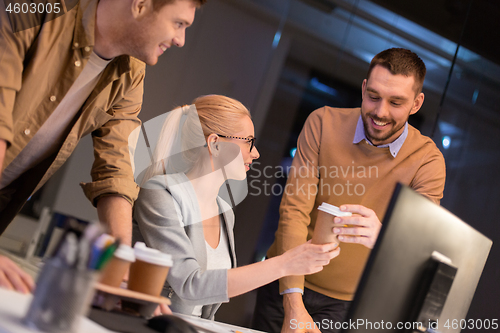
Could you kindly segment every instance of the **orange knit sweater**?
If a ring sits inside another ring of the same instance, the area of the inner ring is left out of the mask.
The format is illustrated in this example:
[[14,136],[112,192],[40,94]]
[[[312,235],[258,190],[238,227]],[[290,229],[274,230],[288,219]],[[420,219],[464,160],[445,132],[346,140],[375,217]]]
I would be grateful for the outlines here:
[[[297,151],[289,175],[280,208],[280,219],[275,241],[267,253],[270,258],[303,243],[312,237],[317,215],[317,208],[323,201],[338,206],[345,204],[361,204],[375,211],[381,223],[397,181],[406,184],[438,204],[442,196],[445,180],[445,165],[443,156],[431,139],[422,135],[413,126],[408,126],[408,136],[396,157],[391,156],[389,148],[380,148],[370,145],[364,140],[357,144],[352,144],[358,119],[360,115],[360,108],[346,109],[324,107],[315,111],[309,116],[299,137]],[[352,300],[370,250],[364,246],[358,244],[340,243],[341,253],[318,273],[306,276],[291,276],[280,279],[280,292],[290,288],[308,288],[331,297],[344,300]]]

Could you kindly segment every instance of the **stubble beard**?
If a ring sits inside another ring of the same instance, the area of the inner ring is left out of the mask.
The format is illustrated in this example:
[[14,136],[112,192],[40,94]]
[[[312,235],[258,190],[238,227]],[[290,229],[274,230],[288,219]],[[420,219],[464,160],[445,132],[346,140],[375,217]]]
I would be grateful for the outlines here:
[[[380,145],[384,143],[382,143],[390,138],[404,127],[405,122],[397,128],[395,127],[396,125],[394,121],[390,119],[382,119],[374,117],[375,120],[383,122],[389,122],[388,126],[392,126],[392,129],[384,135],[384,133],[372,127],[371,124],[372,118],[369,113],[362,117],[365,135],[370,141],[374,145]],[[369,129],[374,130],[373,134]]]

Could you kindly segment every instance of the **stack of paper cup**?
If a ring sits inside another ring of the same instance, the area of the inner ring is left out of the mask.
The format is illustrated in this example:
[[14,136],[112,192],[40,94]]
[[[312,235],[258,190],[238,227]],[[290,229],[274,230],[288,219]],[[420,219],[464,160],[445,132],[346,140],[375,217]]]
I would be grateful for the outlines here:
[[313,235],[312,240],[313,244],[339,243],[337,236],[333,232],[333,227],[344,226],[342,225],[336,225],[333,220],[337,216],[350,216],[353,214],[349,212],[343,212],[336,206],[323,202],[318,208],[319,211],[317,217]]

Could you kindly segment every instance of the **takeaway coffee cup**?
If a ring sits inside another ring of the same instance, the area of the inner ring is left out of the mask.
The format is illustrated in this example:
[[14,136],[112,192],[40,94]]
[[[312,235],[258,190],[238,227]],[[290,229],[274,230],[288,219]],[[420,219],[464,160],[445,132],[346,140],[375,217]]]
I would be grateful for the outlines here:
[[337,237],[333,232],[333,227],[337,225],[333,221],[336,216],[350,216],[353,214],[349,212],[343,212],[336,206],[323,202],[318,208],[318,213],[312,239],[312,244],[318,244],[335,243],[339,244]]
[[121,244],[114,253],[113,257],[110,261],[105,267],[102,273],[100,282],[104,284],[109,285],[115,287],[120,287],[123,278],[132,263],[136,260],[135,258],[134,249],[127,245]]
[[173,263],[171,255],[163,253],[155,249],[145,247],[145,244],[136,244],[134,250],[136,261],[131,264],[128,285],[128,289],[157,297],[159,297],[169,271],[169,270]]

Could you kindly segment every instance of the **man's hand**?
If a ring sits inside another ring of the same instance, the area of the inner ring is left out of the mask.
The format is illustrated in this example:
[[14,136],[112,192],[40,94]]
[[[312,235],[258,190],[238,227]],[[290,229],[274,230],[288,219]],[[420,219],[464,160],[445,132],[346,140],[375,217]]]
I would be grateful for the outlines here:
[[334,227],[333,232],[338,235],[339,241],[350,243],[358,243],[372,249],[376,241],[382,225],[374,211],[361,205],[343,205],[339,207],[341,211],[354,213],[352,216],[335,217],[334,222],[336,224],[341,224],[350,225],[350,227]]
[[300,293],[291,293],[283,295],[283,303],[285,315],[281,333],[321,333],[318,327],[316,327],[312,318],[307,311],[303,303],[302,296]]
[[8,258],[0,255],[0,287],[2,287],[11,290],[15,290],[22,293],[28,293],[34,291],[34,282],[30,275],[29,275],[20,268],[12,261]]

